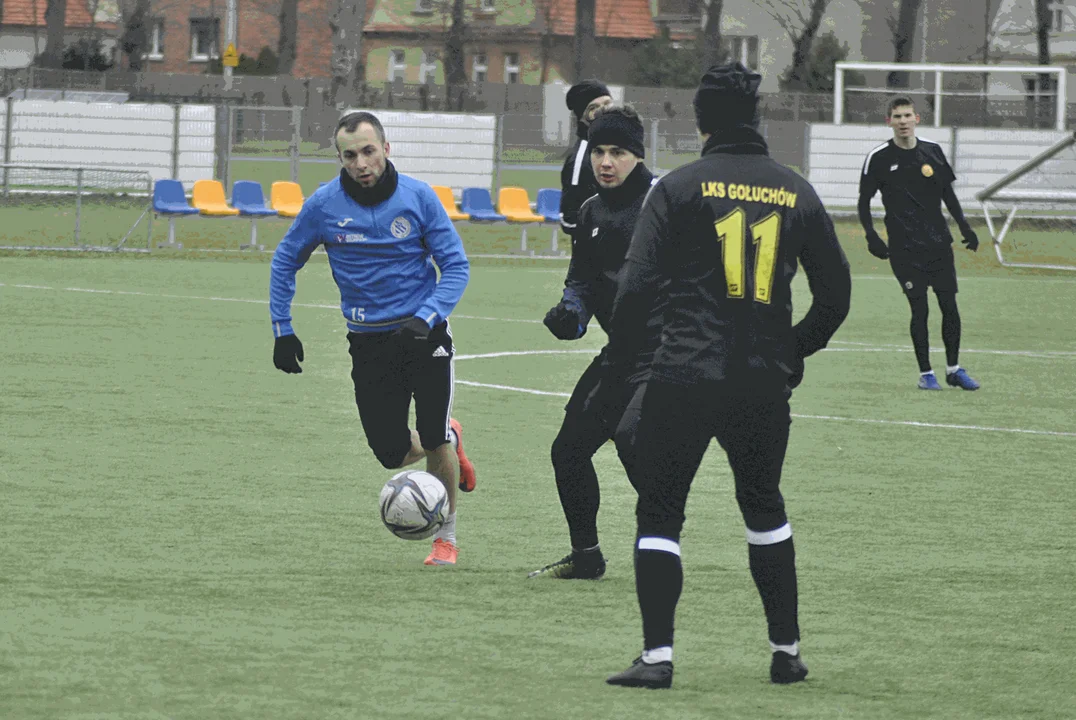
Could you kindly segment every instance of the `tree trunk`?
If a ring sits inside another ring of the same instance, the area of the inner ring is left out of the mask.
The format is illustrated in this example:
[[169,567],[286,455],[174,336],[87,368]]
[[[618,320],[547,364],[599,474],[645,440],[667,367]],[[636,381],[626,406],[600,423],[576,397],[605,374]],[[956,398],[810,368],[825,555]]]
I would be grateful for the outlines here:
[[67,0],[47,0],[45,12],[46,36],[46,45],[41,61],[42,66],[52,68],[61,68],[63,60],[65,24]]
[[818,32],[825,11],[830,0],[812,0],[809,18],[799,34],[794,40],[794,48],[792,66],[789,73],[787,89],[799,91],[803,89],[808,83],[810,69],[809,66],[813,42]]
[[[1050,64],[1050,49],[1051,11],[1048,0],[1035,0],[1036,38],[1037,44],[1038,64],[1045,66]],[[1049,127],[1052,113],[1052,99],[1049,94],[1053,91],[1052,78],[1048,73],[1039,74],[1037,91],[1035,95],[1036,117],[1036,126]]]
[[446,36],[444,54],[444,68],[446,83],[448,87],[461,86],[467,82],[467,78],[464,57],[464,46],[466,34],[466,28],[464,12],[464,0],[453,0],[451,12],[451,22]]
[[335,9],[329,22],[333,40],[333,49],[331,62],[330,103],[334,105],[339,101],[347,102],[342,98],[338,98],[341,89],[348,88],[355,94],[364,78],[362,46],[367,0],[336,0]]
[[720,63],[725,59],[725,52],[720,27],[721,16],[723,9],[723,0],[710,0],[706,5],[706,21],[700,37],[700,52],[701,66],[700,70],[703,74],[713,65]]
[[596,0],[576,0],[576,25],[574,39],[574,81],[578,82],[591,74],[592,62],[596,49]]
[[282,0],[279,15],[279,22],[278,65],[277,72],[281,75],[291,75],[297,55],[298,13],[298,0]]
[[124,30],[120,40],[120,45],[123,53],[127,56],[129,69],[140,73],[143,69],[143,57],[147,51],[149,42],[150,0],[135,0],[125,6],[121,5],[121,12]]
[[[899,63],[909,63],[912,58],[914,41],[917,21],[921,0],[900,0],[898,15],[894,30],[893,38],[895,51],[894,62]],[[906,88],[909,83],[908,73],[894,71],[889,73],[887,80],[888,86]]]

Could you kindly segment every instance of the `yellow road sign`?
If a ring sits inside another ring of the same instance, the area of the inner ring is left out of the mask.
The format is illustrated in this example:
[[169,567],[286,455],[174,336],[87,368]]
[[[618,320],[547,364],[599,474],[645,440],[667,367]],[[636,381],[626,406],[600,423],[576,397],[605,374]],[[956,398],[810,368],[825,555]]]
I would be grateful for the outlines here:
[[222,56],[222,65],[230,67],[238,67],[239,57],[234,43],[229,43]]

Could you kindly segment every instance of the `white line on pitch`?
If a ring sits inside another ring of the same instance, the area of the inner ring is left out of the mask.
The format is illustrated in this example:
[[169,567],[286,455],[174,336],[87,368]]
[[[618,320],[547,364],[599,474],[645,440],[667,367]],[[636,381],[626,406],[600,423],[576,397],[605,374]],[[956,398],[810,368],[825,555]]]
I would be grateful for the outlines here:
[[[147,292],[70,287],[59,287],[25,284],[10,284],[0,283],[0,287],[8,286],[23,289],[47,290],[109,295],[145,297],[253,304],[267,306],[268,300],[261,300],[212,296],[196,296]],[[961,352],[967,354],[988,354],[1049,359],[1062,359],[1076,356],[1076,351],[1024,350],[1007,350],[962,348]],[[833,340],[831,344],[854,346],[850,348],[827,348],[823,351],[836,352],[885,352],[891,350],[911,350],[910,346],[891,344],[874,344]],[[453,318],[471,320],[533,324],[542,324],[540,319],[506,318],[460,314],[452,314]],[[293,307],[334,310],[339,311],[339,305],[302,303],[293,303]],[[515,353],[521,355],[546,353],[546,351],[522,351]],[[940,352],[942,348],[931,348],[931,352]]]
[[[1060,437],[1069,437],[1076,438],[1076,432],[1055,431],[943,423],[930,423],[926,422],[859,418],[836,416],[791,413],[791,417],[797,419],[806,419],[853,423],[861,423],[937,429],[950,429]],[[461,380],[456,380],[457,384],[475,387],[508,391],[541,396],[570,397],[570,393],[545,391],[497,384],[492,384]],[[459,355],[457,359],[469,359]]]

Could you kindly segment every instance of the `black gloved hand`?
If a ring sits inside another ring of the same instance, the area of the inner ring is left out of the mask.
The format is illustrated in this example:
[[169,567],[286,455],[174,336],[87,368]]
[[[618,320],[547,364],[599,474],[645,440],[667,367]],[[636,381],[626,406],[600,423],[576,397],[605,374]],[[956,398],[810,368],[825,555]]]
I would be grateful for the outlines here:
[[304,361],[304,352],[302,344],[295,334],[279,336],[275,340],[273,359],[276,368],[288,374],[298,374],[303,372],[299,362]]
[[793,371],[787,382],[788,390],[795,390],[801,383],[803,379],[805,367],[804,360],[803,358],[797,357],[792,364],[792,369]]
[[889,257],[889,251],[887,245],[877,233],[873,231],[869,231],[866,236],[869,252],[877,258],[884,260]]
[[574,340],[582,336],[581,327],[581,319],[578,313],[571,309],[562,302],[549,310],[543,319],[543,323],[556,338],[563,340]]
[[417,317],[411,317],[396,330],[396,334],[400,337],[405,351],[413,353],[417,355],[428,349],[430,328],[426,322],[421,318]]
[[979,246],[979,240],[975,232],[969,227],[961,229],[962,238],[962,242],[968,250],[975,252]]

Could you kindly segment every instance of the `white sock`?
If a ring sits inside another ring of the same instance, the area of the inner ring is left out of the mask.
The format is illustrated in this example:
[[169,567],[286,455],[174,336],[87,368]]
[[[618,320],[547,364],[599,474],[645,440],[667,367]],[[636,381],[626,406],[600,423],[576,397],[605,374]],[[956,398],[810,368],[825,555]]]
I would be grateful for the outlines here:
[[456,543],[456,511],[447,516],[445,523],[434,537],[455,545]]
[[795,642],[791,645],[780,645],[776,644],[771,641],[770,645],[773,652],[781,651],[795,657],[799,653],[798,642]]
[[929,371],[922,372],[921,375],[923,377],[934,374],[934,370],[927,370]]
[[661,646],[661,647],[645,650],[642,654],[642,661],[646,664],[654,664],[662,662],[671,662],[673,650],[672,646]]
[[960,366],[958,365],[954,365],[956,366],[947,366],[947,371],[946,369],[947,374],[952,374],[960,370]]

